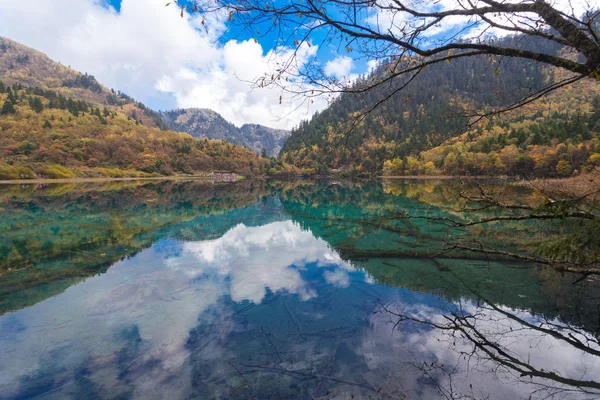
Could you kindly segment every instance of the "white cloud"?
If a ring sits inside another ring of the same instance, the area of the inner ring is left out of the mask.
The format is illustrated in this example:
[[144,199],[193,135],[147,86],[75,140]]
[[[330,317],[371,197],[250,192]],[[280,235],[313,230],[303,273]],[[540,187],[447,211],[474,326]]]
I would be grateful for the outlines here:
[[[191,17],[185,13],[182,19],[176,7],[165,7],[165,0],[122,0],[120,12],[108,7],[99,0],[30,0],[25,8],[21,0],[0,0],[0,34],[46,53],[52,58],[83,72],[94,74],[101,83],[127,93],[142,101],[162,99],[161,108],[176,107],[204,107],[213,109],[235,124],[258,123],[278,128],[290,128],[316,111],[328,106],[325,100],[315,102],[310,108],[302,107],[296,110],[301,99],[284,98],[283,104],[279,104],[279,91],[273,88],[256,89],[252,91],[244,80],[251,80],[272,69],[271,62],[277,58],[272,51],[265,54],[260,44],[251,41],[219,43],[217,39],[224,29],[225,16],[213,16],[202,26],[200,17]],[[303,51],[303,62],[314,55],[314,51]]]
[[[218,105],[217,111],[226,119],[238,125],[248,122],[258,123],[269,126],[290,129],[302,119],[306,119],[313,112],[324,108],[328,105],[325,99],[319,99],[311,104],[310,111],[305,107],[299,107],[302,100],[284,93],[281,105],[278,97],[283,94],[277,87],[251,88],[250,83],[258,77],[269,76],[275,71],[277,64],[281,65],[293,55],[290,49],[272,50],[265,53],[261,45],[250,39],[245,41],[229,41],[220,50],[220,62],[202,71],[197,71],[184,67],[172,76],[163,76],[156,85],[159,90],[174,93],[177,98],[177,106],[182,108],[197,107],[214,109]],[[317,46],[310,47],[305,44],[296,53],[296,63],[301,66],[316,54]],[[298,70],[295,68],[287,72]]]
[[373,72],[378,65],[380,63],[376,60],[371,60],[367,62],[367,72],[369,73]]
[[337,269],[333,271],[324,271],[324,278],[328,283],[340,288],[348,287],[350,284],[350,278],[347,272],[341,269]]
[[341,80],[348,77],[354,65],[354,61],[350,57],[346,56],[339,56],[334,59],[329,61],[325,64],[324,71],[327,76],[333,76]]

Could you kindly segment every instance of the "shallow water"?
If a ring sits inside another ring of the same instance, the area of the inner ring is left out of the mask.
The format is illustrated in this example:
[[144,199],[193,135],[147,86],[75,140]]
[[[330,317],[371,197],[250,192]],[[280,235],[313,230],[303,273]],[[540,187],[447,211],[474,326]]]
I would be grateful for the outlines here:
[[[428,219],[391,219],[403,210],[419,216],[466,217],[454,211],[453,182],[393,182],[358,184],[339,182],[248,182],[214,185],[191,182],[145,182],[47,186],[8,186],[0,188],[0,398],[240,398],[244,399],[317,398],[500,398],[598,398],[600,391],[599,284],[590,279],[573,286],[574,277],[530,266],[468,254],[440,254],[441,241],[467,234],[510,248],[524,241],[563,227],[532,224],[498,224],[465,233]],[[521,188],[507,188],[528,202],[537,200]]]

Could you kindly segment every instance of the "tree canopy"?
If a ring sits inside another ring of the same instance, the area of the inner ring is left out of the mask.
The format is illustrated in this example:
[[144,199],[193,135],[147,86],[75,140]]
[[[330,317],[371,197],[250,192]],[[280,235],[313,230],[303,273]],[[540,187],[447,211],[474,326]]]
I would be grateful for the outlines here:
[[[274,67],[272,72],[256,79],[254,85],[265,86],[272,85],[309,99],[315,96],[345,92],[361,93],[399,78],[405,78],[405,83],[372,104],[374,108],[406,86],[429,66],[436,64],[451,63],[456,59],[485,55],[502,62],[506,59],[526,59],[569,71],[563,79],[535,90],[511,104],[497,109],[473,111],[472,116],[481,116],[498,113],[518,107],[558,88],[589,77],[600,80],[600,43],[597,20],[599,11],[590,4],[583,6],[567,3],[551,3],[544,0],[508,1],[481,0],[475,1],[450,0],[442,2],[434,1],[376,0],[314,0],[275,2],[260,0],[203,0],[190,2],[170,2],[189,12],[208,16],[212,14],[227,18],[232,28],[258,40],[276,35],[274,49],[294,49],[288,53],[287,60]],[[355,60],[376,60],[389,62],[386,74],[381,74],[359,86],[351,86],[335,77],[328,76],[318,59],[305,60],[302,48],[318,45],[321,51],[331,51],[331,46],[339,53],[346,53]],[[542,43],[560,46],[564,50],[555,54],[545,51],[546,46],[518,47],[495,38],[515,34],[537,39]]]

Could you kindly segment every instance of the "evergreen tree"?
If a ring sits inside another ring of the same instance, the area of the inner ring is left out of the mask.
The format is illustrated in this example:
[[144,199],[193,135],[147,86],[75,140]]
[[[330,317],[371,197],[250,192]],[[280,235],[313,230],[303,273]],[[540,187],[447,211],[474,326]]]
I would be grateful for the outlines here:
[[531,143],[534,145],[539,145],[543,144],[544,140],[539,130],[536,130],[533,136]]
[[35,98],[30,98],[29,103],[30,107],[37,113],[38,113],[42,112],[44,107],[42,102],[40,98],[38,97],[33,97]]
[[14,114],[16,113],[16,111],[12,102],[12,101],[7,99],[4,103],[0,112],[1,115]]

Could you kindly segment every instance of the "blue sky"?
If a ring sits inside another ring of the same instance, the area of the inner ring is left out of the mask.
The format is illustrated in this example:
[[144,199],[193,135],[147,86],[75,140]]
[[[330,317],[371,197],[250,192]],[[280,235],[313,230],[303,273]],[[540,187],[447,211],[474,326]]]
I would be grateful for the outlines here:
[[107,3],[111,6],[117,11],[120,11],[121,3],[122,0],[107,0]]

